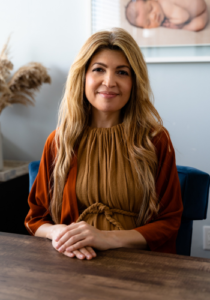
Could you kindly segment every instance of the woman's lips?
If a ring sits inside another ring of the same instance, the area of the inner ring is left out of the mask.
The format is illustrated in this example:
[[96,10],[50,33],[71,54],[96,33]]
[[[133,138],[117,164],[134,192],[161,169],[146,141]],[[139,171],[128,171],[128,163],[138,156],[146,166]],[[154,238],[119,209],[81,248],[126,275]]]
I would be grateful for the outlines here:
[[115,93],[111,93],[103,92],[99,92],[100,95],[104,98],[113,98],[117,96],[119,94]]

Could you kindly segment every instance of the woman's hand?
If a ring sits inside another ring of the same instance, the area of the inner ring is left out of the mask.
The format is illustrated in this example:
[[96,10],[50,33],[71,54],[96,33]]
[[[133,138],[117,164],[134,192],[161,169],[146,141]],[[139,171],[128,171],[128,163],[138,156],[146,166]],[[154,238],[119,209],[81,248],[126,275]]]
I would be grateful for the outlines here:
[[[89,260],[97,256],[96,255],[96,254],[92,247],[83,247],[74,251],[63,251],[62,253],[67,256],[70,257],[76,257],[79,259],[83,259],[85,258]],[[58,247],[58,242],[56,241],[56,237],[61,236],[66,232],[66,228],[69,226],[65,225],[61,224],[62,225],[54,225],[53,228],[51,235],[53,248],[54,247],[57,251]],[[59,252],[61,252],[60,250]]]
[[105,250],[123,247],[128,248],[132,248],[147,249],[147,242],[142,234],[134,230],[118,230],[106,231],[97,229],[83,221],[78,223],[73,223],[68,226],[63,224],[56,225],[48,224],[47,223],[40,226],[35,233],[35,236],[43,237],[52,240],[52,244],[54,248],[65,255],[69,257],[76,257],[80,259],[91,259],[96,256],[95,251],[91,248],[93,247],[99,250]]
[[78,223],[73,223],[67,226],[57,233],[57,235],[54,241],[55,247],[59,252],[66,253],[75,253],[75,251],[80,251],[84,248],[90,252],[91,246],[99,250],[106,250],[111,248],[109,243],[108,232],[97,229],[83,221],[82,221]]

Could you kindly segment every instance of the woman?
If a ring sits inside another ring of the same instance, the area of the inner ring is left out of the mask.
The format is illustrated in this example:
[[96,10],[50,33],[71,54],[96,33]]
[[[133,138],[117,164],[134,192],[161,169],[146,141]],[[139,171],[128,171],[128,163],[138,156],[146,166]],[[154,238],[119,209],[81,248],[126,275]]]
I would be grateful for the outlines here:
[[70,70],[67,81],[65,93],[61,104],[57,129],[47,139],[41,160],[38,174],[28,199],[30,209],[25,221],[25,226],[32,235],[51,239],[53,247],[64,255],[81,259],[91,259],[97,255],[94,249],[103,250],[121,247],[137,248],[163,252],[176,253],[176,237],[181,222],[182,204],[179,181],[175,163],[175,153],[167,131],[163,128],[161,118],[150,100],[151,91],[145,62],[138,46],[132,37],[121,28],[96,33],[89,38],[82,48]]

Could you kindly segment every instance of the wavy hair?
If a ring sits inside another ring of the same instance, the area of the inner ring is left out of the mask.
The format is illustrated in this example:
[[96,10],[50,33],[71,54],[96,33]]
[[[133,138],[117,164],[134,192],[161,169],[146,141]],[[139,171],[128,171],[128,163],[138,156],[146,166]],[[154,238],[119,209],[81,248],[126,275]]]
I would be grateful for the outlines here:
[[56,153],[54,169],[52,177],[53,181],[52,189],[53,193],[50,208],[53,220],[56,224],[60,223],[61,215],[63,192],[65,184],[70,168],[70,166],[75,154],[75,150],[78,146],[84,130],[89,123],[91,116],[91,106],[85,95],[85,78],[87,67],[93,55],[102,49],[121,50],[127,58],[132,70],[133,76],[133,84],[130,98],[121,111],[123,118],[126,139],[130,161],[134,164],[138,179],[137,184],[141,184],[144,188],[142,204],[140,208],[139,215],[137,222],[138,226],[145,224],[151,216],[158,213],[159,207],[156,194],[155,185],[155,178],[157,166],[157,158],[154,145],[151,140],[155,135],[163,129],[162,121],[152,102],[153,97],[150,86],[146,64],[138,45],[132,37],[124,30],[119,28],[115,28],[110,31],[103,31],[93,34],[86,42],[81,49],[70,69],[67,80],[64,95],[59,108],[59,115],[55,138],[56,149]]

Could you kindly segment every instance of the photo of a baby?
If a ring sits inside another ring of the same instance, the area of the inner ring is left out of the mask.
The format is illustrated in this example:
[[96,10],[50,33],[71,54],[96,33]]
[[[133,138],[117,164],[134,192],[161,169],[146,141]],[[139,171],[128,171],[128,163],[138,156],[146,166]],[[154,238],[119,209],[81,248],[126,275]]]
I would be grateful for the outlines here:
[[141,28],[147,28],[147,29],[160,27],[161,26],[168,28],[175,29],[180,29],[192,31],[199,31],[204,29],[208,23],[209,19],[208,11],[206,2],[203,0],[132,0],[126,5],[125,12],[126,18],[131,25]]
[[119,27],[123,28],[130,33],[144,52],[145,57],[164,57],[171,56],[176,57],[203,57],[207,57],[210,61],[210,0],[105,0],[91,0],[92,6],[91,18],[92,22],[92,33],[106,28],[115,27]]

